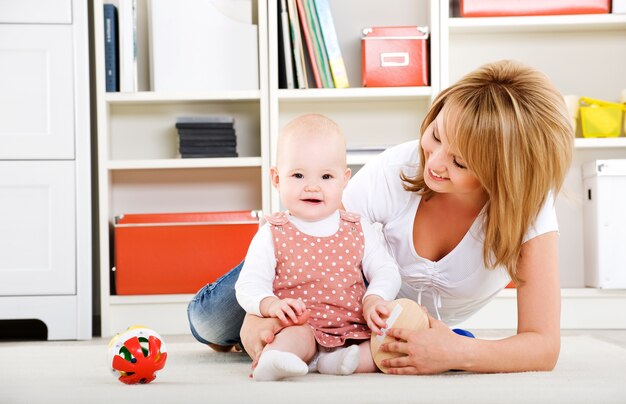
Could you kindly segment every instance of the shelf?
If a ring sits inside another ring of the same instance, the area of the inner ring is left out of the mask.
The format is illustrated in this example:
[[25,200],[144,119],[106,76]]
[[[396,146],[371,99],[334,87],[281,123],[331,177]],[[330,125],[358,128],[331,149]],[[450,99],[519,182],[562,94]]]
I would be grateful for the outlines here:
[[596,15],[577,15],[543,16],[499,17],[453,18],[448,19],[450,32],[455,34],[466,33],[485,33],[512,32],[563,31],[595,31],[622,30],[626,28],[626,15],[606,14],[598,14]]
[[347,157],[347,162],[349,166],[362,165],[366,163],[372,158],[381,153],[379,151],[375,152],[348,152]]
[[[617,317],[612,313],[618,313],[626,310],[626,290],[610,290],[591,288],[562,288],[561,293],[561,329],[583,329],[606,328],[620,329],[626,327],[626,317]],[[517,329],[517,309],[516,300],[517,294],[515,289],[505,289],[498,294],[495,299],[473,316],[457,326],[466,329]]]
[[616,138],[575,138],[575,148],[579,149],[602,148],[626,148],[626,137],[620,137]]
[[[147,304],[187,303],[193,298],[194,294],[157,294],[153,295],[114,295],[110,296],[110,300],[111,304],[120,305]],[[626,290],[612,290],[593,288],[561,288],[561,297],[564,299],[599,299],[626,298]],[[495,299],[513,299],[517,297],[516,288],[506,288],[499,292]]]
[[179,303],[184,303],[186,304],[193,298],[194,294],[159,294],[155,295],[110,295],[110,303],[113,305],[122,305],[145,304],[156,304]]
[[130,170],[153,169],[169,169],[202,168],[221,168],[254,167],[261,167],[262,161],[261,157],[237,157],[233,158],[205,158],[173,159],[153,159],[131,160],[109,160],[106,167],[110,170]]
[[[112,322],[112,330],[123,330],[130,324],[146,324],[164,334],[188,334],[189,330],[186,314],[187,305],[194,296],[193,294],[167,294],[165,295],[131,295],[123,296],[115,295],[109,297],[110,307],[116,315]],[[620,317],[616,318],[613,313],[626,310],[626,290],[607,290],[591,288],[563,288],[561,292],[561,329],[626,328],[626,321]],[[458,327],[472,330],[481,329],[515,329],[517,325],[516,296],[516,289],[504,289],[484,308]]]
[[400,99],[423,98],[430,98],[433,93],[431,87],[390,87],[364,88],[333,89],[304,89],[292,90],[282,89],[278,90],[278,97],[280,101],[342,101],[353,100],[366,102],[373,100],[387,100]]
[[125,93],[118,92],[105,94],[105,101],[110,104],[156,103],[186,102],[201,102],[224,101],[260,101],[260,91],[255,90],[253,91],[225,91],[203,92],[175,92],[169,93],[147,92]]
[[[626,290],[616,289],[581,288],[561,288],[561,298],[591,298],[595,299],[602,298],[626,298]],[[516,288],[507,288],[498,293],[497,298],[517,298]]]
[[[576,149],[588,149],[611,148],[626,148],[626,137],[621,137],[617,138],[576,138],[574,144]],[[382,152],[379,150],[377,151],[348,151],[348,165],[364,165],[368,160]]]

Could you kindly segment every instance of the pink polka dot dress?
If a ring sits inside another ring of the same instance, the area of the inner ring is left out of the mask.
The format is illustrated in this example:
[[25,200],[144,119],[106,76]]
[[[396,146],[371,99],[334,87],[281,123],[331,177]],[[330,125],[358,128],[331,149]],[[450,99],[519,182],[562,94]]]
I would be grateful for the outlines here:
[[347,339],[361,340],[370,338],[370,332],[362,313],[362,300],[365,293],[365,286],[361,269],[361,263],[364,251],[363,233],[358,215],[340,211],[340,225],[338,231],[333,235],[325,237],[316,237],[303,233],[290,222],[286,213],[281,212],[265,217],[270,224],[277,264],[276,275],[273,284],[275,295],[279,298],[288,298],[301,299],[312,313],[308,323],[313,329],[316,340],[322,347],[331,348],[345,345]]

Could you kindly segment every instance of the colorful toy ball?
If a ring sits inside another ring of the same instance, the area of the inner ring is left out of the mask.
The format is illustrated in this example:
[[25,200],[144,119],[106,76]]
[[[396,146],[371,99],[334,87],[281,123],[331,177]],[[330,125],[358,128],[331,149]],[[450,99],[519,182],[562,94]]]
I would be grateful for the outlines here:
[[165,365],[167,357],[165,346],[162,339],[159,334],[148,328],[139,326],[132,326],[125,331],[113,337],[109,343],[109,355],[108,362],[114,375],[120,381],[126,384],[148,384],[156,378],[156,372],[162,369]]

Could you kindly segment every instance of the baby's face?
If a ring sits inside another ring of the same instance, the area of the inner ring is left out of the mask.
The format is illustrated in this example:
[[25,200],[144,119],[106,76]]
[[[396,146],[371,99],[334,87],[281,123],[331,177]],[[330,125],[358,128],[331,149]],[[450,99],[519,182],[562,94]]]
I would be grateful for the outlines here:
[[316,221],[327,217],[340,207],[343,191],[350,177],[350,170],[346,167],[345,147],[339,137],[321,136],[292,137],[281,147],[279,162],[273,180],[274,185],[278,188],[283,206],[294,216],[307,221]]

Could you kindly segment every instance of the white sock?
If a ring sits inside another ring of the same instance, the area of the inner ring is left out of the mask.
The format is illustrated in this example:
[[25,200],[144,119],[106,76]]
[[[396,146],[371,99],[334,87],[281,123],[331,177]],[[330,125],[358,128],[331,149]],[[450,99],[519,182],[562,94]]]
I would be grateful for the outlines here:
[[297,356],[291,353],[272,350],[263,352],[256,367],[253,372],[253,377],[255,381],[273,381],[296,376],[302,376],[308,374],[308,365]]
[[319,373],[337,375],[348,375],[354,373],[358,366],[359,362],[359,345],[351,345],[350,347],[337,349],[332,352],[320,352],[317,367]]
[[318,371],[317,366],[318,361],[319,357],[319,352],[317,352],[311,360],[308,365],[308,367],[309,373],[313,373]]

